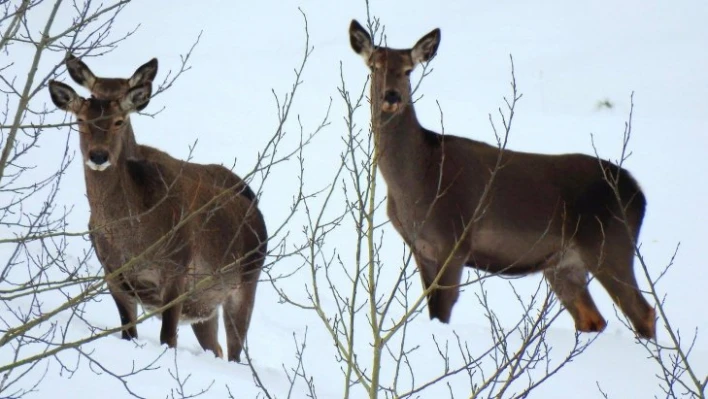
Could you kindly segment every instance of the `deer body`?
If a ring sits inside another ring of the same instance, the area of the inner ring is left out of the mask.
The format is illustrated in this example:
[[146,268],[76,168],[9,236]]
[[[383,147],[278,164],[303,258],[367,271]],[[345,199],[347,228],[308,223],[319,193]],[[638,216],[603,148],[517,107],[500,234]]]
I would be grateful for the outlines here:
[[52,81],[49,86],[53,102],[60,108],[73,113],[79,121],[81,151],[85,162],[85,178],[91,214],[89,224],[97,256],[105,270],[109,289],[116,303],[124,330],[123,339],[137,338],[136,318],[138,302],[148,310],[165,307],[161,312],[162,324],[160,339],[170,347],[176,346],[178,322],[189,321],[201,346],[220,357],[224,354],[218,342],[217,306],[222,305],[228,345],[228,359],[238,361],[247,332],[254,303],[257,282],[264,260],[267,244],[266,225],[253,197],[243,195],[245,184],[236,176],[226,177],[213,165],[199,165],[178,160],[157,149],[136,144],[128,114],[146,107],[152,90],[151,77],[111,99],[81,98],[68,85]]
[[[546,155],[510,151],[461,137],[437,134],[422,127],[416,117],[411,97],[410,71],[419,63],[429,61],[436,53],[441,33],[437,29],[424,36],[411,50],[397,50],[373,45],[370,34],[354,20],[350,27],[350,41],[353,49],[363,57],[372,70],[371,83],[372,124],[379,168],[388,188],[387,211],[393,226],[411,248],[425,289],[435,284],[428,295],[429,316],[449,323],[452,308],[458,297],[463,267],[468,266],[495,273],[514,275],[543,271],[552,288],[573,317],[578,331],[601,331],[607,326],[587,290],[587,274],[592,272],[631,321],[640,337],[653,338],[655,334],[654,311],[639,292],[633,271],[634,241],[638,238],[646,203],[643,193],[629,172],[610,163],[582,154]],[[622,205],[618,203],[614,192],[604,175],[616,177]],[[625,225],[617,218],[621,213],[621,206],[626,207],[630,236]]]
[[[251,250],[259,247],[263,238],[249,229],[265,231],[263,220],[247,199],[236,194],[230,194],[183,224],[184,219],[218,195],[223,194],[223,190],[199,185],[202,183],[171,172],[152,159],[162,159],[166,154],[145,145],[139,148],[145,156],[144,160],[119,160],[117,167],[101,172],[86,170],[85,176],[91,215],[90,223],[96,231],[93,235],[97,252],[109,274],[133,259],[141,259],[121,274],[120,281],[123,290],[132,293],[148,310],[164,305],[177,285],[183,284],[185,291],[204,278],[215,274],[222,267],[234,262],[243,263],[243,267],[231,266],[219,280],[195,291],[182,305],[180,317],[189,321],[201,321],[209,319],[220,305],[241,285],[258,278],[260,263],[238,260],[245,256],[255,260],[261,251],[248,255]],[[235,226],[246,225],[236,241],[232,227]],[[169,237],[152,250],[147,250],[152,245],[164,237]]]
[[[508,151],[503,155],[504,168],[497,171],[485,212],[469,230],[460,248],[490,271],[514,274],[516,270],[538,271],[549,256],[561,249],[564,229],[570,234],[576,229],[571,226],[577,223],[580,210],[565,208],[560,199],[581,199],[587,186],[603,178],[596,159],[581,154],[549,156]],[[498,148],[458,137],[437,135],[429,138],[439,142],[421,152],[412,168],[408,159],[393,162],[397,157],[389,157],[382,152],[379,162],[381,172],[388,185],[389,215],[400,234],[415,243],[416,249],[432,247],[451,250],[438,240],[453,235],[460,239],[465,229],[465,221],[471,220],[499,155]],[[581,171],[574,182],[576,187],[567,185],[564,172],[572,168]],[[428,253],[428,259],[443,255]],[[411,179],[401,179],[407,173]],[[440,185],[428,183],[438,181]]]

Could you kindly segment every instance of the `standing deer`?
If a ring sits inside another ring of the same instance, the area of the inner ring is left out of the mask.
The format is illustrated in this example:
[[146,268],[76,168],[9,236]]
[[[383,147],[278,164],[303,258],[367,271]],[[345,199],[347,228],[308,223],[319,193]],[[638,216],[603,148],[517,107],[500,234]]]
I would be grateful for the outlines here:
[[[370,95],[373,127],[379,168],[388,188],[387,213],[394,227],[410,247],[426,290],[430,317],[448,324],[452,308],[458,298],[463,267],[467,266],[502,275],[521,275],[542,271],[550,286],[573,317],[577,331],[600,332],[607,326],[588,291],[588,271],[593,274],[632,323],[638,335],[648,339],[655,338],[655,312],[640,292],[633,272],[634,242],[638,237],[646,206],[645,196],[629,172],[614,165],[583,154],[545,155],[510,151],[466,138],[435,133],[422,127],[417,119],[411,96],[410,73],[416,65],[430,61],[436,53],[441,37],[440,29],[436,29],[423,36],[412,49],[404,50],[375,46],[368,32],[355,20],[349,27],[350,45],[371,69]],[[605,175],[616,178],[621,205]],[[626,213],[627,221],[620,220],[622,206]],[[482,197],[486,187],[489,195]]]
[[171,348],[176,346],[178,321],[189,321],[201,346],[223,358],[223,351],[218,342],[218,306],[222,305],[227,336],[228,360],[239,361],[254,304],[257,282],[264,260],[267,244],[266,225],[253,199],[214,183],[202,169],[206,166],[180,161],[157,149],[137,144],[129,124],[129,113],[146,108],[152,92],[150,79],[129,88],[117,99],[82,98],[66,84],[50,80],[49,89],[53,103],[59,108],[75,114],[79,125],[81,151],[85,164],[84,172],[91,215],[89,224],[96,253],[107,275],[120,271],[116,277],[107,279],[109,290],[115,301],[124,327],[122,334],[123,339],[137,338],[137,302],[149,310],[163,307],[160,340]]

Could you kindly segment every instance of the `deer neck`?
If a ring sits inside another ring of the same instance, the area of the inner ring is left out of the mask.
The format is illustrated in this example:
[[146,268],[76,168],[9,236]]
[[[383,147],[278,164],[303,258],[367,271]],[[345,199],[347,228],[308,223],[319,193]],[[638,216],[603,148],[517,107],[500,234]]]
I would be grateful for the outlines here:
[[379,167],[389,186],[399,183],[404,187],[422,179],[431,151],[425,139],[426,130],[419,123],[412,105],[408,105],[400,112],[395,114],[379,113],[373,118],[374,124],[373,129],[376,142],[376,149]]
[[[92,215],[105,221],[109,221],[124,217],[138,215],[141,209],[143,190],[134,180],[128,170],[127,160],[132,158],[132,154],[139,154],[139,146],[132,140],[127,140],[119,158],[116,163],[103,171],[95,171],[84,165],[84,172],[88,199]],[[129,223],[134,224],[135,220],[129,219]]]
[[127,119],[126,122],[127,126],[126,127],[123,143],[122,153],[124,153],[127,159],[136,159],[140,158],[139,150],[139,146],[137,145],[134,133],[130,119]]

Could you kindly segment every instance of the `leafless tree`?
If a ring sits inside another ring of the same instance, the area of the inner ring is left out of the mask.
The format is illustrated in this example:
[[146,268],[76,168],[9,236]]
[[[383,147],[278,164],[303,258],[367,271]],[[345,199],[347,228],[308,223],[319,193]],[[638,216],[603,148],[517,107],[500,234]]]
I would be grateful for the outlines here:
[[[701,335],[697,329],[685,336],[672,322],[665,304],[671,297],[660,288],[662,278],[673,270],[675,258],[679,251],[680,244],[678,244],[668,263],[657,273],[658,268],[654,266],[643,256],[641,242],[633,241],[634,247],[641,278],[648,287],[645,294],[649,296],[656,305],[659,330],[658,339],[650,341],[638,340],[636,342],[645,349],[658,368],[656,386],[662,391],[666,398],[688,397],[693,398],[706,398],[706,390],[708,386],[708,374],[702,376],[699,371],[694,365],[694,357],[692,353]],[[630,111],[624,128],[621,154],[615,162],[620,167],[628,160],[632,152],[630,147],[632,132],[632,123],[634,108],[634,92],[630,97]],[[607,173],[604,178],[614,190],[615,196],[619,197],[619,193],[617,177]],[[625,226],[629,226],[626,213],[615,215],[624,221]],[[613,397],[609,394],[604,392],[600,389],[604,397]],[[624,324],[629,325],[625,318],[619,318]]]
[[[551,355],[551,347],[545,335],[562,310],[546,283],[541,282],[531,295],[517,293],[515,298],[519,305],[518,321],[511,327],[500,322],[485,288],[487,275],[469,272],[462,286],[475,292],[489,326],[488,334],[473,341],[456,333],[450,338],[435,335],[421,342],[418,334],[410,333],[421,323],[428,323],[427,317],[420,317],[427,293],[418,289],[420,278],[408,250],[404,248],[399,258],[392,260],[385,257],[383,248],[391,248],[398,239],[391,231],[382,208],[385,198],[381,193],[374,136],[371,127],[363,128],[357,122],[360,113],[366,119],[366,87],[350,89],[342,70],[339,90],[344,110],[341,162],[333,172],[329,185],[320,192],[302,198],[308,219],[303,229],[305,245],[300,253],[302,269],[310,280],[299,290],[273,282],[284,302],[315,314],[335,346],[332,362],[341,370],[342,397],[417,397],[421,396],[524,397],[579,355],[594,341],[594,337],[576,334],[574,345],[564,353]],[[516,84],[512,63],[511,95],[494,119],[490,114],[491,126],[496,135],[502,153],[510,137],[514,112],[521,97]],[[298,372],[302,363],[304,341],[297,349],[297,364],[288,368],[293,375],[302,379],[308,397],[317,397],[317,384]],[[383,29],[378,20],[369,18],[368,29],[384,41]],[[350,231],[345,240],[351,247],[328,245],[334,235]],[[432,70],[426,64],[415,89]],[[440,123],[444,132],[443,113],[440,109]]]
[[[54,160],[51,166],[39,163],[36,155],[45,132],[69,126],[51,116],[39,95],[43,94],[48,80],[62,73],[64,54],[68,51],[96,54],[109,52],[133,33],[129,32],[118,36],[110,33],[115,21],[129,1],[117,1],[110,4],[95,5],[90,2],[72,7],[72,17],[67,20],[57,20],[57,13],[69,9],[60,2],[26,0],[19,3],[5,2],[0,23],[3,33],[0,50],[5,55],[0,77],[4,102],[0,130],[2,134],[2,152],[0,156],[0,224],[3,230],[0,242],[3,263],[0,278],[0,295],[3,305],[0,343],[4,364],[0,393],[18,398],[36,387],[27,381],[41,381],[46,365],[35,360],[43,354],[55,351],[67,338],[66,326],[73,320],[82,320],[85,301],[73,303],[66,318],[54,319],[29,334],[11,335],[11,331],[26,325],[34,327],[41,323],[35,321],[48,311],[42,301],[42,295],[60,295],[68,299],[78,290],[100,281],[101,277],[86,265],[92,253],[86,252],[77,259],[71,259],[66,252],[71,240],[82,237],[83,233],[66,231],[67,217],[73,210],[57,208],[55,200],[68,166],[73,161],[73,150],[69,148],[67,138],[60,158]],[[70,359],[57,359],[65,371],[72,372]],[[91,357],[79,350],[78,357]]]
[[[286,305],[311,313],[319,321],[303,334],[292,333],[294,353],[282,370],[289,387],[286,397],[317,397],[322,386],[308,357],[314,352],[331,350],[331,365],[341,372],[341,397],[358,397],[526,397],[594,343],[594,335],[576,334],[573,344],[561,353],[547,339],[548,331],[563,310],[543,280],[530,292],[520,293],[508,282],[519,312],[515,323],[501,322],[497,304],[487,290],[490,275],[467,271],[462,287],[465,301],[476,300],[483,313],[487,328],[471,338],[451,329],[425,338],[414,332],[422,323],[430,323],[423,313],[427,291],[420,289],[420,277],[409,251],[391,228],[385,213],[372,126],[360,121],[368,120],[366,86],[351,88],[342,67],[339,90],[343,120],[330,125],[330,107],[322,111],[321,123],[309,130],[293,117],[293,107],[312,48],[305,13],[305,49],[296,67],[292,86],[282,95],[272,92],[277,109],[274,129],[251,169],[238,172],[261,195],[275,169],[296,165],[297,193],[278,193],[282,198],[292,194],[289,213],[283,220],[269,220],[269,256],[261,284],[271,284]],[[73,209],[58,207],[56,199],[75,154],[66,137],[56,159],[36,159],[40,148],[56,130],[75,134],[75,123],[46,107],[42,96],[48,81],[64,74],[64,54],[104,56],[140,31],[116,33],[114,25],[131,0],[80,4],[46,0],[22,0],[18,2],[0,2],[0,51],[5,55],[0,62],[0,85],[4,99],[0,123],[0,354],[0,397],[22,397],[39,389],[52,364],[69,376],[82,366],[119,380],[127,393],[136,397],[144,395],[129,382],[136,374],[152,370],[166,353],[144,362],[136,362],[128,372],[118,372],[101,363],[85,345],[122,330],[96,326],[87,315],[87,306],[106,294],[104,275],[88,245],[87,230],[70,231],[68,221]],[[669,343],[637,340],[657,363],[657,384],[669,398],[685,396],[704,398],[708,379],[692,366],[692,351],[699,337],[697,330],[687,338],[671,324],[660,282],[674,261],[657,275],[641,253],[641,243],[634,242],[636,253],[664,332]],[[340,163],[333,169],[328,186],[311,188],[306,185],[308,144],[329,125],[342,129]],[[513,137],[512,122],[521,97],[511,62],[511,94],[489,122],[502,152]],[[211,393],[216,384],[195,387],[181,369],[176,351],[169,372],[175,384],[164,389],[166,397],[193,397]],[[188,67],[193,47],[186,49],[180,64],[160,83],[155,95],[165,92]],[[244,356],[263,397],[277,397],[260,377],[251,347],[244,347]],[[385,43],[385,31],[379,21],[367,12],[368,28],[379,42]],[[632,126],[629,115],[619,167],[627,160]],[[433,69],[426,64],[414,88],[415,93]],[[309,337],[319,329],[332,341],[314,343]],[[141,314],[136,324],[156,315],[159,309]],[[296,236],[292,225],[304,219],[301,236]],[[290,285],[292,275],[307,280],[302,286]],[[72,14],[70,20],[56,19],[59,11]],[[439,105],[441,130],[445,132],[443,107]],[[605,175],[619,197],[617,182]],[[390,257],[398,245],[399,257]],[[193,216],[185,211],[183,221]],[[331,244],[344,241],[348,246]]]
[[[101,363],[90,350],[85,349],[86,344],[121,331],[117,316],[114,328],[97,327],[86,314],[87,304],[103,299],[107,293],[105,277],[90,247],[87,229],[71,231],[68,222],[72,209],[59,207],[56,200],[59,191],[67,185],[63,180],[76,152],[69,145],[69,135],[76,134],[76,121],[63,118],[63,113],[47,106],[47,83],[65,74],[64,60],[67,54],[82,56],[104,56],[120,45],[129,45],[131,36],[139,33],[138,29],[120,33],[116,32],[115,24],[130,1],[68,3],[47,0],[1,3],[0,29],[3,33],[0,50],[5,55],[0,62],[0,85],[4,99],[0,123],[0,261],[0,360],[0,396],[17,398],[39,389],[46,373],[59,367],[61,373],[71,375],[81,367],[88,367],[96,374],[108,375],[120,381],[128,394],[138,397],[143,395],[130,384],[131,377],[141,372],[154,370],[160,358],[135,363],[129,372],[118,372]],[[328,124],[328,114],[323,115],[322,127],[307,134],[296,120],[293,127],[291,112],[311,48],[306,44],[304,56],[296,69],[293,84],[282,97],[273,92],[277,110],[273,131],[260,149],[255,164],[247,168],[239,165],[239,173],[259,196],[272,173],[300,154],[321,129]],[[292,255],[285,249],[288,235],[287,222],[303,203],[294,195],[290,214],[282,220],[269,220],[269,252],[265,267],[268,271],[274,262]],[[181,374],[175,357],[174,369],[168,371],[177,385],[165,388],[166,394],[175,397],[191,397],[203,394],[211,388],[187,385],[188,376]],[[164,94],[189,66],[190,57],[199,40],[199,36],[181,57],[181,62],[157,84],[152,96]],[[57,160],[39,156],[41,147],[60,135],[57,131],[70,132],[62,142],[63,150]],[[159,313],[161,308],[142,313],[135,325]],[[185,223],[200,210],[184,211],[180,223]],[[197,286],[166,306],[183,301],[201,285]],[[274,279],[287,277],[274,271]]]

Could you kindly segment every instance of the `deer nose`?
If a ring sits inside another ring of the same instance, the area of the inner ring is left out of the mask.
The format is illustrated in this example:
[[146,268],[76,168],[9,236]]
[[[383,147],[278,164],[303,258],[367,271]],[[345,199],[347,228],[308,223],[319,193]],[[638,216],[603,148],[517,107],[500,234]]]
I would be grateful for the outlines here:
[[108,152],[101,150],[92,150],[94,151],[90,151],[89,156],[90,161],[97,165],[101,165],[107,162],[109,157],[109,156]]
[[401,101],[401,97],[399,93],[397,91],[393,90],[389,90],[385,92],[384,97],[384,101],[390,104],[396,104],[400,102]]

